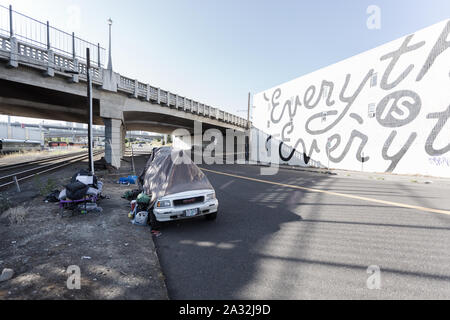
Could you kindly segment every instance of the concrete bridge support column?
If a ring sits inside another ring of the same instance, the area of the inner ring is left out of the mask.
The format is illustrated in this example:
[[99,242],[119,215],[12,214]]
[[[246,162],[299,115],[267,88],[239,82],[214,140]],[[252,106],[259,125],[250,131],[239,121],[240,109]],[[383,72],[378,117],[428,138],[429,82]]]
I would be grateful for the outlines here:
[[125,137],[123,134],[124,131],[122,121],[118,119],[104,118],[105,130],[105,160],[110,164],[116,168],[120,168],[121,164],[121,159],[123,155],[124,149],[123,145]]
[[122,124],[121,127],[121,157],[124,157],[126,148],[126,142],[125,144],[126,135],[127,131],[125,125]]

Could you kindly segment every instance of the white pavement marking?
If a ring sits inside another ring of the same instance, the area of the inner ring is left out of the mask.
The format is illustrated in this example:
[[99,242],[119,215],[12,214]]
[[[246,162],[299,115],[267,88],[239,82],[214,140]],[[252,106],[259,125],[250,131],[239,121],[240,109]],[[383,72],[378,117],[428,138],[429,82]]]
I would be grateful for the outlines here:
[[346,194],[305,187],[286,184],[253,178],[217,171],[202,168],[203,171],[209,172],[221,175],[237,178],[245,180],[268,184],[280,186],[284,187],[312,192],[321,193],[341,197],[362,201],[375,203],[388,205],[397,207],[417,210],[425,212],[435,213],[442,214],[450,216],[450,211],[423,207],[400,203],[358,196],[356,195]]

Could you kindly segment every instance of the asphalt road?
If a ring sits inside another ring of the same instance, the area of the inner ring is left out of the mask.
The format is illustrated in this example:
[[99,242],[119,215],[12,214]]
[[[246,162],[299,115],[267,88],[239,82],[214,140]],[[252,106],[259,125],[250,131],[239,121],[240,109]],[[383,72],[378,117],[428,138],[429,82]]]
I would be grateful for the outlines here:
[[[261,176],[259,166],[204,166],[205,169],[232,175],[205,171],[216,190],[220,205],[219,218],[213,223],[202,219],[164,225],[161,230],[163,235],[155,240],[171,299],[450,299],[450,215],[428,212],[426,208],[450,211],[450,184],[417,184],[407,180],[392,179],[379,181],[365,177],[332,176],[302,171],[282,170],[275,176]],[[368,266],[379,266],[381,273],[380,290],[368,290]],[[402,204],[421,208],[404,208]],[[292,186],[315,189],[297,189]],[[244,178],[251,178],[265,181],[248,180]]]

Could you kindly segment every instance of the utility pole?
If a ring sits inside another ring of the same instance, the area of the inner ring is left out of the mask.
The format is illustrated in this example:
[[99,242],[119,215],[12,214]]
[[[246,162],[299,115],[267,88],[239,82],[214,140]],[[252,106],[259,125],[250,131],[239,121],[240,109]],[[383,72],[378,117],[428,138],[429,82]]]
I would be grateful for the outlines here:
[[88,133],[88,137],[89,167],[89,171],[94,175],[93,149],[93,138],[92,134],[93,116],[93,110],[92,89],[91,68],[90,53],[90,49],[86,47],[87,70],[86,68],[87,76],[87,93],[89,108],[89,114]]

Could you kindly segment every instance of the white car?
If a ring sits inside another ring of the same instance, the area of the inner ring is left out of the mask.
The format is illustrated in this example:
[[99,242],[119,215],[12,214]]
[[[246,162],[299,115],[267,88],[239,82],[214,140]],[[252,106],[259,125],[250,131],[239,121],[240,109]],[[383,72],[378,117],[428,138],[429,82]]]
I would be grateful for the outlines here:
[[153,149],[146,166],[138,180],[142,190],[151,198],[148,210],[150,224],[153,228],[158,227],[159,223],[200,217],[204,217],[209,220],[216,220],[219,206],[215,191],[207,177],[202,171],[191,159],[187,153],[181,150],[175,150],[169,147],[163,147]]
[[214,220],[217,218],[218,204],[214,190],[198,190],[194,191],[188,191],[166,196],[156,201],[153,210],[154,216],[158,222],[165,222],[203,216],[209,220]]

